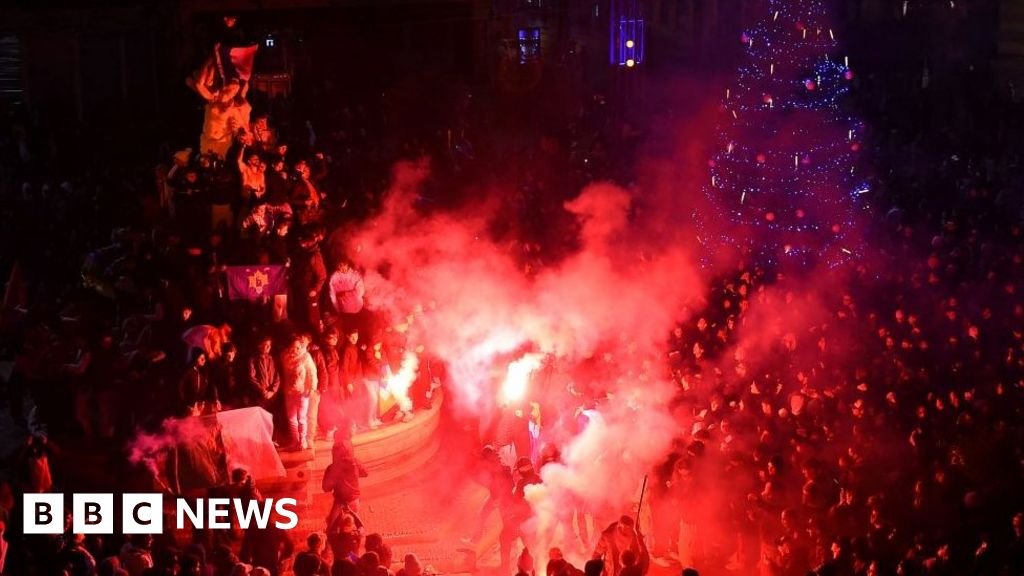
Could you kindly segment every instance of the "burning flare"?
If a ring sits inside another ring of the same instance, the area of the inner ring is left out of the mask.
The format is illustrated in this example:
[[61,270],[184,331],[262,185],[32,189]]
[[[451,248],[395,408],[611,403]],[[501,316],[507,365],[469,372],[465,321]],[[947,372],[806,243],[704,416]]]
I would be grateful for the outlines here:
[[526,396],[531,375],[542,365],[543,354],[530,353],[517,360],[510,363],[507,369],[506,377],[501,388],[501,398],[504,403],[511,404],[521,402]]

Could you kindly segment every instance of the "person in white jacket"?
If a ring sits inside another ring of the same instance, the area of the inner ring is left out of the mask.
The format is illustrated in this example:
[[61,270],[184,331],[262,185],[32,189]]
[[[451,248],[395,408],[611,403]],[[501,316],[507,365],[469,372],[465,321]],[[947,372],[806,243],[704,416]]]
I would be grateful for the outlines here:
[[328,281],[330,299],[335,310],[338,314],[345,329],[359,329],[365,331],[366,327],[361,325],[360,315],[363,311],[365,291],[362,275],[346,260],[342,259]]
[[318,382],[316,365],[307,349],[307,340],[300,336],[296,336],[282,354],[281,363],[282,388],[285,394],[285,405],[287,417],[294,443],[292,449],[306,450],[309,446],[307,437],[309,404],[312,394],[317,390]]

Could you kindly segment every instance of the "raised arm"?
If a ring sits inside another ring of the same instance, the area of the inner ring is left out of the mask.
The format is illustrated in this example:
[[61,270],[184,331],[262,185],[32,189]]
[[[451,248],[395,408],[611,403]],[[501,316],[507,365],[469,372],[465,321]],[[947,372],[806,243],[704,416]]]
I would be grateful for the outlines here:
[[76,375],[81,375],[85,373],[91,361],[91,352],[83,352],[75,363],[64,364],[63,368],[65,372]]
[[646,540],[644,536],[640,531],[639,526],[638,525],[635,532],[640,554],[639,552],[638,563],[641,573],[645,575],[648,573],[650,566],[650,554],[646,544]]
[[246,170],[245,159],[245,152],[247,148],[244,142],[240,147],[239,153],[237,159],[237,165],[240,173],[244,174]]
[[214,100],[215,96],[209,89],[209,85],[212,84],[214,69],[212,62],[205,65],[199,77],[194,86],[196,90],[205,100],[210,101]]

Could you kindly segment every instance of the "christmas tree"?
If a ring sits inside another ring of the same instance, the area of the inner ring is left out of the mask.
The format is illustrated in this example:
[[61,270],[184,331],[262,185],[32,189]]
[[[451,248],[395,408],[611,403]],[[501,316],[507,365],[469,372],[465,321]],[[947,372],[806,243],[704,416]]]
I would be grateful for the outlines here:
[[702,242],[711,249],[734,246],[746,249],[761,264],[775,266],[818,264],[833,266],[858,257],[862,250],[856,216],[865,206],[867,187],[857,168],[864,126],[844,110],[844,98],[854,76],[845,57],[837,56],[838,40],[829,24],[826,4],[816,0],[769,0],[758,9],[765,11],[762,20],[740,36],[746,55],[735,82],[726,89],[720,112],[715,148],[709,161],[710,176],[705,188],[713,209],[698,219]]

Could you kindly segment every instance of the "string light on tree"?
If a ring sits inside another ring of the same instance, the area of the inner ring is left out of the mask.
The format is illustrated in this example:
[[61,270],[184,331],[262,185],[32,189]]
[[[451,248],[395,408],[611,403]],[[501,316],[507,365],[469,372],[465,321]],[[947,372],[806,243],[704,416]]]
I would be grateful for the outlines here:
[[[777,263],[819,261],[832,266],[858,257],[863,251],[857,237],[856,214],[866,207],[868,189],[858,172],[862,130],[860,121],[846,113],[842,102],[854,79],[847,56],[837,60],[838,36],[830,24],[824,0],[768,0],[768,8],[760,21],[739,36],[747,57],[739,69],[735,82],[727,89],[717,133],[718,142],[710,164],[713,185],[705,189],[714,211],[696,218],[706,243],[716,240],[723,246],[744,246],[762,262]],[[731,231],[716,234],[725,222]]]

